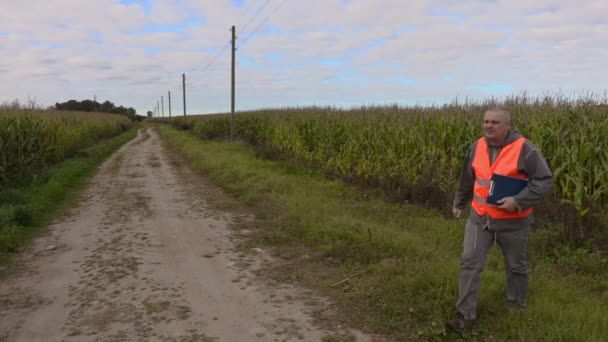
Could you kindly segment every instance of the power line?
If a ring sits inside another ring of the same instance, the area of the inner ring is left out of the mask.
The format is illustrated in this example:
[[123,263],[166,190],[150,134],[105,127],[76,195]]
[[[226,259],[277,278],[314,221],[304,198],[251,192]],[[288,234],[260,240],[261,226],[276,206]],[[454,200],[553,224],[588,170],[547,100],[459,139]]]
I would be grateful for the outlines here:
[[245,8],[241,13],[238,18],[237,21],[240,21],[249,10],[253,8],[254,1],[248,1],[248,5]]
[[241,32],[245,32],[247,28],[258,16],[265,8],[270,2],[270,0],[266,0],[262,6],[256,11],[253,17],[251,17],[249,21],[241,28],[240,29]]
[[286,1],[287,0],[282,0],[279,4],[261,23],[256,26],[254,30],[249,33],[245,38],[241,40],[241,45],[240,43],[239,47],[244,45],[249,39],[263,27],[269,20],[282,6]]
[[[286,1],[287,0],[282,0],[279,4],[261,23],[256,26],[254,30],[249,33],[245,38],[241,44],[242,45],[248,41],[263,25],[267,23],[270,18],[275,14]],[[212,59],[199,70],[194,71],[200,72],[204,72],[212,66],[219,58],[223,56],[230,46],[231,42],[227,42],[212,58]],[[247,26],[252,23],[267,6],[270,2],[270,0],[266,0],[258,9],[255,13],[253,17],[245,24],[241,30],[241,32],[244,32]],[[247,12],[248,8],[254,8],[251,5],[243,11],[241,17]]]
[[226,52],[231,43],[229,42],[220,50],[219,50],[217,54],[213,57],[212,56],[212,60],[207,63],[199,72],[203,72],[205,71],[212,65]]
[[[255,21],[266,8],[269,8],[268,14],[265,19],[258,23],[257,26],[246,35],[244,39],[241,40],[239,47],[242,46],[255,36],[258,31],[263,28],[266,23],[273,17],[284,4],[287,0],[281,0],[277,6],[272,11],[268,5],[270,4],[270,0],[265,0],[263,4],[259,7],[242,28],[240,32],[246,32],[245,30]],[[236,38],[233,34],[233,40],[226,43],[223,47],[219,48],[215,54],[211,58],[201,69],[196,68],[188,70],[191,72],[201,73],[206,71],[218,61],[227,51],[231,44],[235,43]],[[243,18],[250,8],[256,8],[252,1],[250,4],[241,14],[238,21]],[[185,94],[185,90],[186,89],[181,89],[184,97],[183,105],[184,115],[186,111]],[[197,88],[195,84],[189,84],[189,90],[191,91]],[[183,86],[185,87],[185,75],[183,75]],[[234,109],[234,103],[232,103],[232,112]],[[157,104],[157,114],[159,107],[157,102]],[[179,105],[175,105],[176,109],[180,106]],[[236,49],[234,45],[232,49]],[[234,25],[232,29],[234,31]],[[234,101],[234,96],[232,101]]]
[[[190,69],[186,71],[190,72],[203,72],[205,71],[216,62],[218,58],[219,58],[223,55],[230,45],[232,43],[228,42],[222,47],[218,49],[217,50],[216,48],[217,52],[214,56],[212,56],[208,63],[203,66],[201,70],[194,69]],[[249,3],[241,13],[239,16],[238,20],[239,20],[244,17],[244,16],[253,6],[254,2],[249,2]],[[267,3],[270,0],[266,0]],[[180,83],[180,87],[181,89],[181,85]]]

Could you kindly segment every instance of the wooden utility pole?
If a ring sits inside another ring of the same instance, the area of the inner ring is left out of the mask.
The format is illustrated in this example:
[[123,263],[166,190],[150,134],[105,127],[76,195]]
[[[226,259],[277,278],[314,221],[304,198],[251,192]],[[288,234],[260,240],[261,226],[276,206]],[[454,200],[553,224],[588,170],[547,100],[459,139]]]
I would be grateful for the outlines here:
[[185,77],[185,73],[183,73],[183,108],[183,112],[184,118],[186,115],[186,92]]
[[232,29],[232,48],[231,83],[231,141],[235,140],[234,139],[234,123],[235,101],[235,53],[236,49],[235,45],[236,37],[235,27],[233,24]]
[[162,115],[164,118],[164,101],[163,96],[161,96],[161,101]]
[[160,109],[159,102],[157,99],[157,113],[159,117],[160,115],[159,116],[160,113]]
[[171,117],[171,93],[172,92],[168,91],[168,101],[169,117]]

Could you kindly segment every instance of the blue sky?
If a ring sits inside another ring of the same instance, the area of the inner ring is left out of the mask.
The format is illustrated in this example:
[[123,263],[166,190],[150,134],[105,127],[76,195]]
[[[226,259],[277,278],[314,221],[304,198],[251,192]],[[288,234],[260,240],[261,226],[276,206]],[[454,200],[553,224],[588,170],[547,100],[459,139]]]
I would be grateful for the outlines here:
[[140,114],[153,109],[160,97],[172,92],[173,112],[181,113],[181,74],[186,73],[188,114],[227,112],[230,108],[230,27],[235,24],[237,32],[237,110],[273,107],[319,105],[352,106],[374,104],[440,104],[463,98],[478,99],[508,96],[526,91],[528,95],[562,94],[568,96],[592,92],[603,96],[608,88],[605,76],[608,72],[608,2],[604,0],[583,0],[575,2],[562,0],[433,1],[411,0],[212,0],[88,0],[0,1],[0,101],[36,99],[43,107],[71,99],[96,98],[135,108]]

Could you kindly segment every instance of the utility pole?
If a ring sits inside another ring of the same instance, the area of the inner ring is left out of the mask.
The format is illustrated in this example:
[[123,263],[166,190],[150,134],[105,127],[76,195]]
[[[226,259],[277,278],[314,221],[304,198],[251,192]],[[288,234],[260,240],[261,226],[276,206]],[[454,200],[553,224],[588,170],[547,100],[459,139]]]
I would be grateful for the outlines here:
[[235,101],[235,53],[236,49],[235,45],[236,41],[236,32],[234,24],[232,27],[232,52],[231,75],[231,143],[234,139],[234,123]]
[[161,101],[162,115],[164,118],[164,101],[163,96],[161,96]]
[[[159,102],[157,99],[157,114],[161,114],[160,113],[160,109]],[[159,116],[161,115],[157,115]]]
[[183,108],[183,112],[184,118],[186,115],[186,92],[185,77],[185,73],[183,73]]
[[169,117],[171,117],[171,93],[172,92],[168,91],[168,101]]

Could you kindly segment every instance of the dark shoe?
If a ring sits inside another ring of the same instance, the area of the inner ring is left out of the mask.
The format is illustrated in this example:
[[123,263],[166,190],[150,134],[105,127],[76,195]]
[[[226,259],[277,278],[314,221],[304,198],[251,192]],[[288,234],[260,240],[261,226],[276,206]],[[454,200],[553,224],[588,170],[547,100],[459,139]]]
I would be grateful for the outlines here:
[[458,312],[453,319],[448,321],[447,323],[447,327],[455,331],[461,333],[465,331],[463,330],[469,329],[473,326],[474,320],[469,320],[465,319],[463,315],[459,312]]

